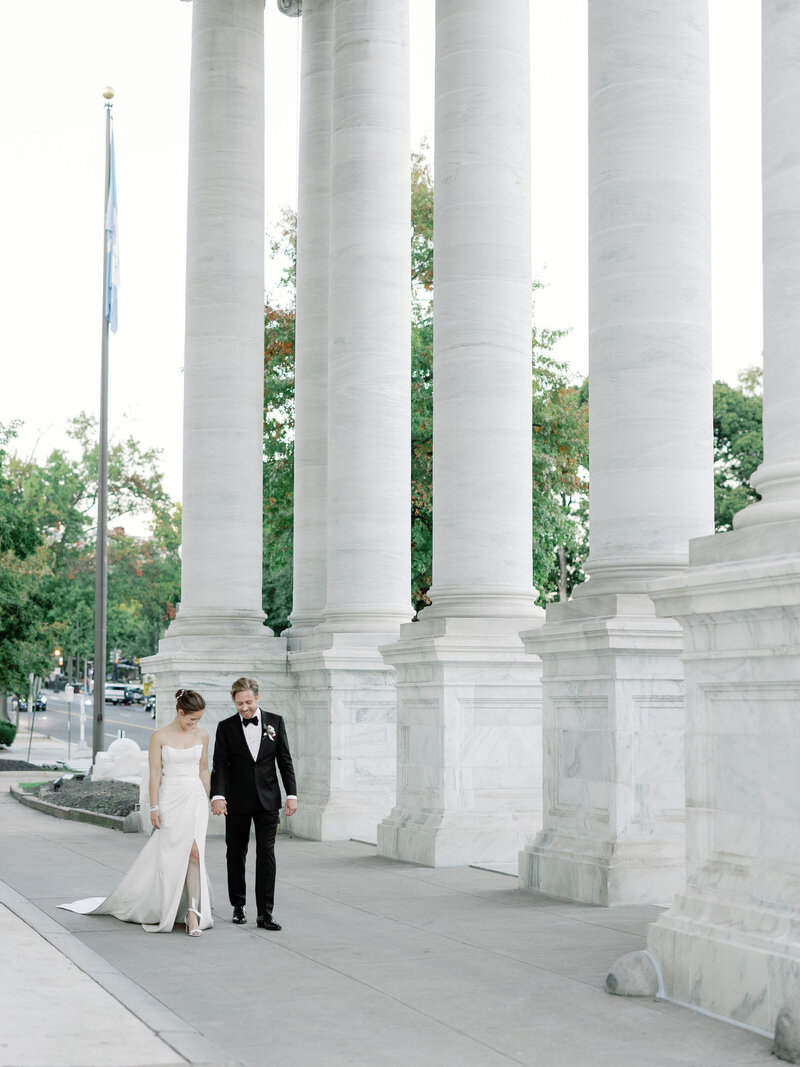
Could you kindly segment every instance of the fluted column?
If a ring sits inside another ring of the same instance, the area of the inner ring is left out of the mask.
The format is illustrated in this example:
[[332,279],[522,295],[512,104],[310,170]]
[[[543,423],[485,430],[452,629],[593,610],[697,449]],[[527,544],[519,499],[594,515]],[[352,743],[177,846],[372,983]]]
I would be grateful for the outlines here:
[[193,0],[187,246],[182,559],[182,584],[179,628],[215,627],[224,622],[260,626],[264,617],[261,604],[264,311],[264,0]]
[[796,711],[800,679],[800,446],[796,410],[800,380],[795,351],[800,314],[800,172],[800,0],[762,0],[764,282],[764,462],[752,480],[764,498],[737,515],[733,531],[692,541],[686,573],[654,583],[651,592],[660,614],[679,619],[684,631],[687,717],[686,879],[673,905],[648,931],[648,952],[660,964],[666,996],[766,1032],[776,1031],[775,1056],[789,1062],[800,1062],[800,1044],[796,1025],[800,988],[800,859],[795,843],[800,839],[800,720]]
[[438,0],[436,11],[436,82],[434,300],[434,435],[433,468],[434,516],[432,605],[424,614],[457,616],[534,614],[535,593],[531,578],[531,386],[530,101],[528,5],[514,0],[488,4],[483,0]]
[[187,685],[204,692],[208,708],[205,721],[213,737],[215,722],[231,712],[230,682],[243,672],[259,679],[264,700],[273,688],[281,690],[280,707],[286,710],[285,641],[270,637],[262,608],[262,502],[264,313],[264,0],[194,0],[192,24],[184,378],[182,585],[180,611],[146,668],[155,672],[160,723],[172,717],[174,690]]
[[332,632],[390,632],[410,618],[410,158],[407,0],[334,0],[335,50],[332,105],[328,404],[327,595],[324,627]]
[[585,568],[592,578],[580,594],[593,595],[602,581],[607,590],[642,589],[646,580],[686,564],[689,540],[713,530],[713,489],[709,476],[712,444],[710,314],[710,195],[707,4],[702,0],[667,0],[654,6],[637,0],[589,0],[589,325],[590,347],[590,555]]
[[410,616],[410,185],[408,0],[315,0],[303,3],[303,65],[301,186],[298,216],[297,422],[295,544],[295,607],[288,637],[290,670],[296,684],[298,737],[296,758],[304,799],[291,825],[294,832],[313,838],[374,840],[376,824],[391,805],[395,790],[396,698],[393,673],[377,651]]
[[297,276],[296,299],[293,582],[292,636],[310,632],[321,620],[326,598],[328,396],[327,392],[330,225],[330,165],[333,46],[333,0],[303,0],[302,49],[300,83],[299,160],[297,227]]
[[750,480],[763,499],[737,514],[733,527],[738,528],[800,518],[800,419],[796,416],[800,405],[800,362],[796,348],[800,327],[800,51],[800,7],[795,3],[766,2],[762,6],[762,160],[764,337],[763,417],[764,461]]
[[539,663],[524,653],[518,630],[543,620],[532,583],[531,536],[531,321],[529,0],[436,0],[436,84],[434,298],[434,544],[432,603],[415,623],[402,627],[399,642],[382,648],[384,659],[396,668],[398,691],[398,784],[396,805],[378,827],[378,850],[382,855],[436,866],[480,862],[510,863],[541,826],[541,749]]
[[590,579],[575,590],[573,601],[548,606],[546,626],[523,635],[527,648],[543,662],[544,826],[538,840],[520,856],[520,885],[557,896],[598,904],[668,902],[682,883],[684,866],[683,670],[681,629],[673,619],[656,619],[648,583],[688,565],[690,539],[713,531],[712,398],[710,334],[710,165],[708,24],[706,0],[589,0],[589,138],[590,554],[586,566]]

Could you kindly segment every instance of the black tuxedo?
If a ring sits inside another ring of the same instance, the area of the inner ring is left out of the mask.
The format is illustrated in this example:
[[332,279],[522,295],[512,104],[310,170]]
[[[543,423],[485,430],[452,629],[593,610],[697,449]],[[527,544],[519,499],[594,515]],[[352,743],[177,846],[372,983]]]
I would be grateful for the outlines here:
[[[256,827],[256,902],[258,915],[272,914],[274,900],[275,868],[274,846],[281,804],[281,795],[278,772],[287,795],[296,795],[295,777],[283,717],[258,708],[259,725],[243,727],[238,713],[220,722],[217,727],[211,778],[211,797],[224,796],[227,805],[226,826],[227,864],[229,897],[232,906],[245,905],[246,898],[245,864],[252,821]],[[257,730],[260,735],[260,746],[255,762],[246,741],[244,730]]]

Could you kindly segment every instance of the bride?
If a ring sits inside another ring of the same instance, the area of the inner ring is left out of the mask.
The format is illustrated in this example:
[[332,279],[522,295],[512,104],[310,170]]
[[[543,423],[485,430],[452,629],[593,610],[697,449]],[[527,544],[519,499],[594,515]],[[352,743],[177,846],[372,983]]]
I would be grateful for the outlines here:
[[176,717],[170,724],[154,732],[149,745],[149,781],[150,817],[154,832],[121,882],[107,898],[89,898],[59,907],[82,914],[110,914],[123,921],[141,923],[147,932],[170,932],[176,920],[185,922],[189,936],[198,936],[213,925],[209,887],[204,856],[210,783],[208,760],[208,732],[198,726],[206,705],[203,697],[195,690],[181,689],[176,693]]

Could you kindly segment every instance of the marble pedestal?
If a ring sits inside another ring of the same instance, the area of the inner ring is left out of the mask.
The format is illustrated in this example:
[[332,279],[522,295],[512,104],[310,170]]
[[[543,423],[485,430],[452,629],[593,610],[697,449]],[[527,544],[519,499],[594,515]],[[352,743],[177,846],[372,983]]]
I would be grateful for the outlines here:
[[[160,642],[158,653],[141,661],[143,671],[154,673],[157,702],[157,726],[164,726],[175,717],[175,693],[181,686],[199,691],[207,702],[201,726],[210,734],[209,767],[212,760],[217,723],[235,712],[230,693],[230,685],[239,676],[253,677],[259,682],[261,703],[286,718],[290,747],[294,750],[296,735],[293,713],[292,680],[287,673],[286,638],[273,636],[271,631],[259,623],[235,619],[182,619],[180,613]],[[224,819],[210,817],[209,834],[224,834]]]
[[667,997],[771,1033],[781,1008],[800,999],[800,550],[800,520],[756,526],[690,542],[690,566],[683,576],[661,581],[652,588],[658,613],[678,618],[684,627],[687,700],[687,880],[674,905],[649,929],[648,948],[660,963]]
[[289,668],[295,687],[297,729],[293,755],[301,799],[290,826],[295,835],[315,840],[355,839],[375,843],[377,824],[394,803],[396,764],[396,698],[393,670],[385,664],[378,651],[378,645],[393,638],[390,634],[320,633],[289,638]]
[[480,619],[435,617],[402,626],[400,640],[381,649],[384,659],[397,669],[398,739],[396,805],[378,827],[378,852],[386,857],[432,866],[452,866],[479,863],[515,864],[519,849],[532,840],[541,825],[541,709],[539,661],[526,656],[517,631],[531,624],[531,618],[524,619]]
[[656,619],[652,600],[642,594],[591,596],[587,595],[565,603],[548,606],[546,625],[522,635],[526,649],[542,658],[543,674],[544,817],[542,833],[519,857],[519,888],[539,891],[555,897],[599,905],[670,903],[684,881],[684,842],[683,696],[680,629],[672,620]]

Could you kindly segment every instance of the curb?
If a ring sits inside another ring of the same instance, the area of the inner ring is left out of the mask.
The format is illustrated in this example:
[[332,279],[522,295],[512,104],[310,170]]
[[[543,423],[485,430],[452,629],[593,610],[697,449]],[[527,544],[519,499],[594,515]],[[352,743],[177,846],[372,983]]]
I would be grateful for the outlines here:
[[12,784],[9,788],[11,794],[17,801],[23,805],[58,818],[83,822],[106,828],[123,831],[126,817],[109,815],[78,808],[70,808],[54,804],[32,795]]
[[119,971],[56,921],[6,883],[0,880],[0,902],[108,993],[166,1044],[195,1067],[242,1067],[241,1063],[230,1059],[207,1038],[132,980]]

